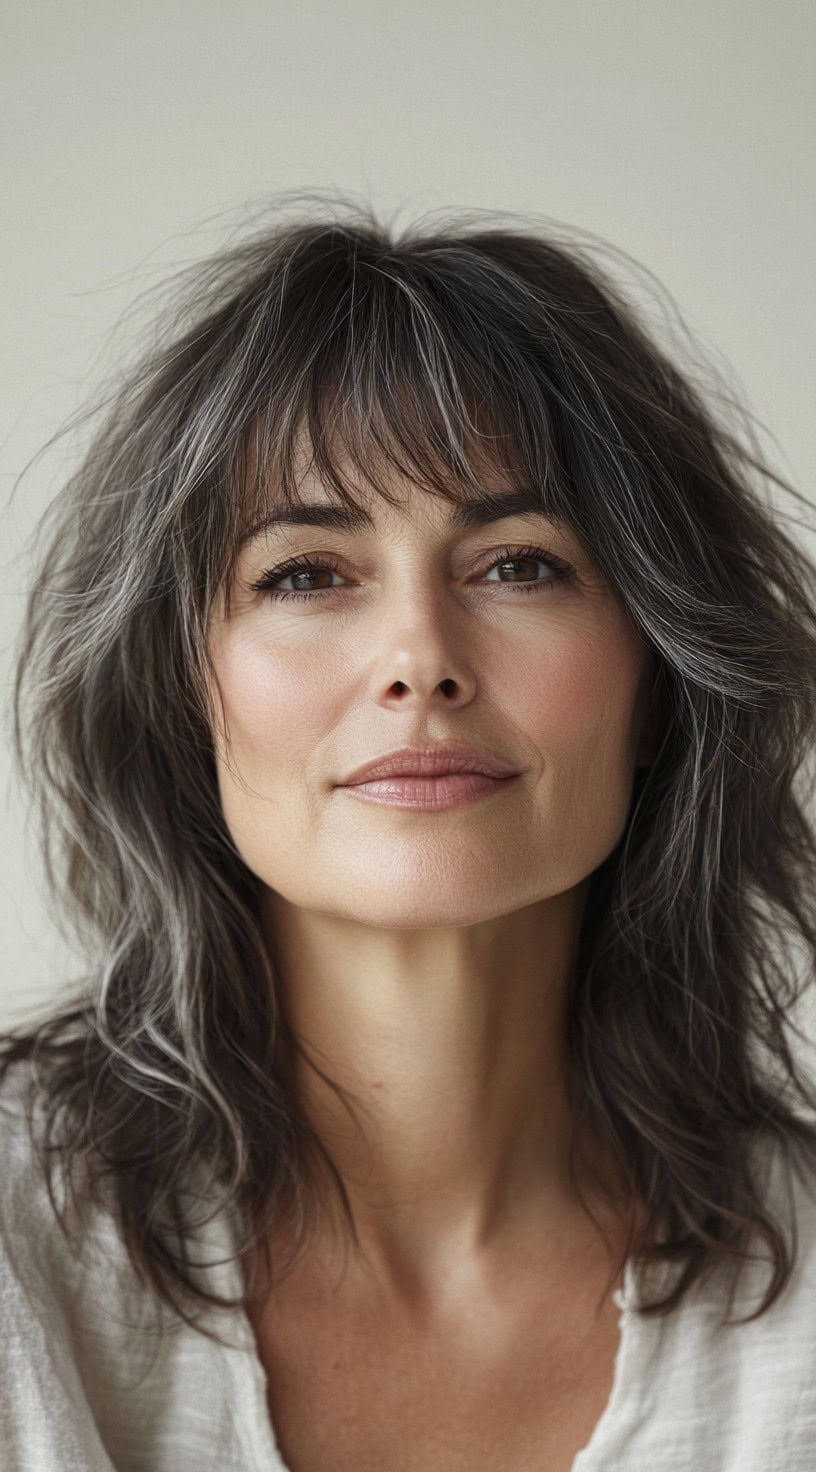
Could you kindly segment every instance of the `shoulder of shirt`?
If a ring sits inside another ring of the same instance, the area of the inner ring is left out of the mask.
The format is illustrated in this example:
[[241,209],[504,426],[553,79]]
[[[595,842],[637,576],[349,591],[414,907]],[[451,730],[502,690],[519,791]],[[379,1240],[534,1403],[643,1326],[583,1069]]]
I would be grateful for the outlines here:
[[44,1119],[42,1100],[38,1095],[35,1073],[31,1063],[26,1060],[12,1063],[4,1067],[0,1080],[0,1168],[4,1185],[0,1198],[0,1221],[20,1204],[20,1191],[32,1202],[38,1194],[37,1188],[38,1180],[45,1186],[45,1179],[38,1167],[37,1139],[42,1130]]
[[[785,1322],[811,1313],[816,1298],[816,1143],[782,1142],[765,1130],[755,1138],[749,1149],[754,1183],[768,1225],[783,1238],[791,1268],[773,1303],[759,1313],[770,1286],[773,1264],[770,1248],[764,1233],[757,1230],[750,1243],[746,1260],[715,1259],[683,1296],[683,1316],[728,1322],[758,1313],[759,1337],[784,1331]],[[622,1306],[637,1308],[641,1301],[665,1294],[682,1275],[686,1260],[638,1264],[628,1275],[619,1297]],[[814,1318],[813,1348],[816,1354],[816,1322]]]
[[62,1206],[64,1202],[62,1175],[58,1168],[53,1171],[51,1179],[54,1198],[50,1194],[39,1143],[42,1139],[45,1116],[43,1101],[39,1098],[34,1070],[28,1061],[20,1061],[7,1066],[0,1079],[0,1177],[3,1187],[0,1197],[0,1257],[7,1265],[9,1254],[30,1259],[36,1255],[49,1256],[59,1241],[60,1227],[55,1205]]
[[54,1156],[50,1176],[46,1174],[43,1146],[47,1119],[46,1101],[31,1062],[21,1061],[8,1066],[0,1078],[0,1280],[23,1280],[32,1292],[56,1292],[79,1282],[102,1256],[124,1268],[124,1252],[108,1215],[95,1207],[78,1212],[66,1187],[66,1172],[58,1154]]
[[[755,1148],[758,1186],[764,1206],[783,1237],[790,1255],[791,1269],[788,1279],[773,1304],[755,1320],[761,1332],[777,1333],[784,1322],[812,1313],[812,1306],[816,1298],[816,1146],[784,1146],[773,1137],[761,1137]],[[760,1307],[770,1285],[771,1261],[767,1243],[759,1239],[756,1258],[745,1266],[739,1278],[732,1311],[735,1316],[752,1313]]]
[[802,1146],[788,1153],[777,1145],[769,1147],[769,1162],[767,1199],[796,1254],[796,1268],[813,1273],[816,1261],[816,1142],[811,1146]]
[[[22,1284],[32,1297],[49,1303],[59,1297],[76,1315],[78,1303],[100,1298],[111,1304],[125,1303],[136,1313],[149,1316],[163,1311],[158,1299],[133,1264],[110,1208],[83,1195],[81,1161],[76,1176],[76,1198],[68,1189],[64,1164],[58,1152],[54,1155],[49,1189],[41,1147],[46,1137],[47,1100],[30,1061],[12,1063],[0,1077],[0,1299],[5,1286]],[[213,1226],[216,1262],[224,1250],[223,1227]]]

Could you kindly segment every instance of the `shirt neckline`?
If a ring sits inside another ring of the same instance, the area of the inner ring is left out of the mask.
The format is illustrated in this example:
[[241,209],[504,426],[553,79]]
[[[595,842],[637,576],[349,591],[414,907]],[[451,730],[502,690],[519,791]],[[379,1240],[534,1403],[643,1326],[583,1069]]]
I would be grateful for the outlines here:
[[[641,1417],[645,1392],[664,1321],[641,1316],[636,1310],[637,1288],[634,1262],[630,1257],[624,1263],[621,1285],[613,1291],[612,1299],[619,1312],[619,1336],[610,1394],[586,1444],[577,1452],[569,1472],[602,1472],[610,1454],[624,1443],[634,1425]],[[233,1310],[233,1344],[218,1344],[218,1351],[224,1356],[233,1385],[236,1431],[249,1467],[264,1472],[291,1472],[282,1457],[268,1407],[266,1375],[259,1354],[249,1315],[242,1305]],[[216,1229],[226,1251],[212,1271],[215,1290],[223,1295],[238,1298],[244,1289],[239,1260],[232,1256],[234,1244],[228,1221],[222,1220]],[[218,1320],[213,1327],[223,1329],[224,1319]]]

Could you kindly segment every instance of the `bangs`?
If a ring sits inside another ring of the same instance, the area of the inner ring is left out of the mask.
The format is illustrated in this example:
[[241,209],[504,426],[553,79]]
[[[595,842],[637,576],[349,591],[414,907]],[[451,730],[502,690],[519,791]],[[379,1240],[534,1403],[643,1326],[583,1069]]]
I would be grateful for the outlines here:
[[[491,498],[499,491],[521,485],[539,494],[542,513],[569,524],[567,489],[556,456],[540,342],[537,357],[511,324],[512,312],[501,310],[508,280],[480,267],[476,289],[463,290],[462,256],[458,254],[448,281],[435,261],[433,279],[425,278],[415,262],[360,260],[359,252],[344,274],[327,270],[324,255],[309,282],[300,279],[289,287],[279,308],[273,351],[260,364],[253,395],[257,408],[237,446],[231,476],[239,504],[236,548],[274,511],[298,507],[305,476],[317,479],[333,499],[356,511],[372,492],[394,506],[401,501],[400,480],[451,502]],[[256,341],[269,335],[255,329]]]
[[[809,1175],[816,1153],[816,1089],[796,1059],[789,1025],[816,969],[816,836],[809,800],[816,703],[816,567],[782,524],[777,488],[810,505],[762,460],[749,415],[731,431],[577,247],[480,219],[395,237],[366,209],[287,221],[284,205],[271,227],[181,274],[174,310],[139,364],[111,384],[99,432],[36,528],[48,532],[27,606],[13,684],[13,757],[40,821],[45,877],[61,933],[88,957],[80,991],[50,1016],[0,1040],[0,1072],[32,1062],[44,1181],[66,1238],[103,1205],[138,1277],[191,1326],[218,1340],[210,1308],[245,1309],[255,1285],[216,1293],[199,1253],[216,1215],[240,1224],[232,1260],[262,1247],[273,1287],[321,1234],[325,1209],[355,1236],[355,1213],[334,1160],[304,1111],[286,1055],[294,1035],[259,866],[246,862],[220,788],[215,732],[228,726],[210,639],[211,614],[251,526],[277,509],[297,514],[306,473],[347,511],[366,513],[371,490],[394,505],[410,484],[452,502],[525,501],[570,530],[655,657],[654,754],[633,773],[629,811],[593,872],[564,994],[563,1035],[575,1111],[626,1166],[631,1229],[620,1259],[644,1268],[639,1308],[652,1318],[672,1311],[709,1271],[756,1260],[757,1234],[767,1247],[772,1280],[752,1319],[769,1309],[790,1280],[796,1249],[760,1187],[752,1151],[765,1129]],[[588,646],[596,626],[581,616],[596,579],[586,578],[572,634]],[[665,1297],[649,1269],[672,1260],[682,1269]],[[595,690],[594,734],[608,725],[604,690]],[[551,660],[550,632],[541,619],[539,661]],[[538,639],[538,620],[524,620],[525,648]],[[278,620],[261,621],[264,656]],[[349,1091],[315,1065],[341,1102]],[[274,657],[250,676],[276,679]],[[281,744],[270,728],[267,757],[274,762]]]

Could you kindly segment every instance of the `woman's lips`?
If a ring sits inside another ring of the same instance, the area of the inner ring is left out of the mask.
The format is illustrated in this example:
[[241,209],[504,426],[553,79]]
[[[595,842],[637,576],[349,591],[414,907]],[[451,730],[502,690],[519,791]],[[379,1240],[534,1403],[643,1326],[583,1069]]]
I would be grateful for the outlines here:
[[369,802],[408,809],[438,811],[479,801],[513,785],[518,778],[514,776],[497,778],[474,772],[459,772],[437,777],[395,776],[371,779],[339,788]]

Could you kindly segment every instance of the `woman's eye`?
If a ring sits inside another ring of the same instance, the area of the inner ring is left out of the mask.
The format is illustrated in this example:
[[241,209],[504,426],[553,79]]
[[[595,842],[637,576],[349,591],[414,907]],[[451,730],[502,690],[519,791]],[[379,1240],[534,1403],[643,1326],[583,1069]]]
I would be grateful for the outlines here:
[[[572,565],[545,549],[536,547],[504,548],[494,557],[482,575],[485,582],[510,587],[522,593],[542,592],[568,580],[576,572]],[[279,600],[314,600],[342,590],[331,586],[330,580],[333,575],[341,575],[336,565],[327,558],[302,557],[287,562],[265,572],[251,587],[253,591],[266,594]],[[302,585],[289,590],[281,585],[290,579]],[[313,585],[320,574],[326,579],[323,587]],[[537,572],[536,564],[542,564],[548,572],[542,576]],[[303,580],[313,583],[311,587],[303,587]],[[486,575],[493,572],[500,574],[495,579]]]
[[324,574],[330,577],[339,571],[327,562],[301,558],[264,572],[259,580],[251,585],[253,591],[267,593],[279,599],[311,598],[315,593],[319,594],[324,591],[332,592],[336,590],[331,587],[289,591],[279,586],[288,579],[307,579],[314,580],[318,574]]
[[[533,591],[542,586],[548,586],[566,579],[574,569],[567,563],[551,554],[541,550],[532,549],[504,554],[490,565],[488,572],[509,573],[509,577],[498,577],[494,581],[519,588],[523,591]],[[549,575],[545,577],[537,576],[528,570],[537,563],[546,566]]]

